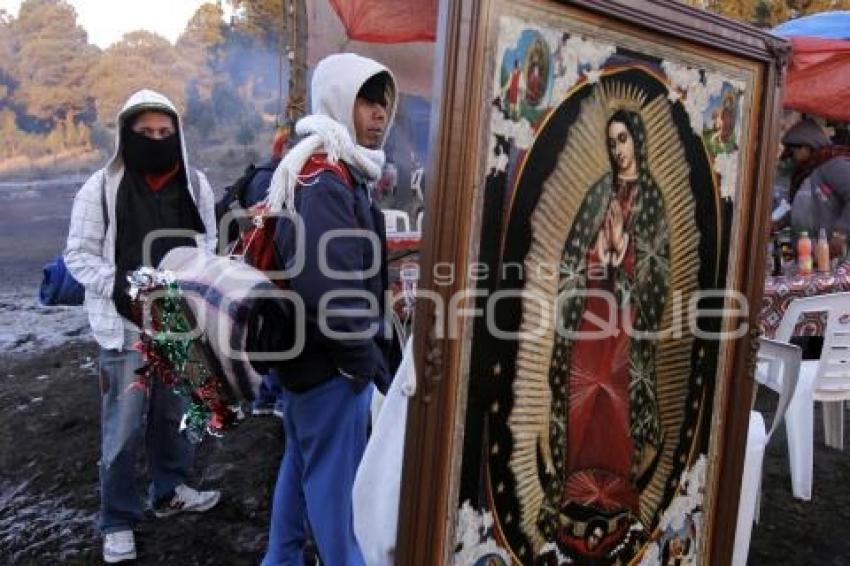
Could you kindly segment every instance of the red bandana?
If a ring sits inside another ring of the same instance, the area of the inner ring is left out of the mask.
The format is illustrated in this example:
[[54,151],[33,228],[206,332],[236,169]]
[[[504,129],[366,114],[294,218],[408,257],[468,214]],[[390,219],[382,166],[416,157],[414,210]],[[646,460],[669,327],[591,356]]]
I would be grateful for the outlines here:
[[150,189],[156,192],[163,188],[178,172],[180,169],[180,163],[175,163],[174,167],[170,170],[160,174],[146,174],[144,178]]

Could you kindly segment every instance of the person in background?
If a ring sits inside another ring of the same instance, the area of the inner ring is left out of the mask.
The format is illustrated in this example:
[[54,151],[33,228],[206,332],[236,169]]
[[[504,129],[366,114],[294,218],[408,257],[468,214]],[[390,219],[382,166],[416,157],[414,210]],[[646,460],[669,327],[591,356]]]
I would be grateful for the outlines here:
[[824,130],[812,120],[803,119],[789,129],[782,139],[785,149],[783,155],[792,157],[795,166],[791,178],[789,190],[792,211],[772,223],[775,231],[790,225],[795,232],[808,231],[810,236],[815,237],[820,229],[824,229],[830,239],[830,254],[837,257],[846,246],[846,240],[850,227],[850,147],[833,145]]
[[373,191],[373,198],[378,204],[381,209],[397,208],[397,200],[398,170],[396,166],[392,161],[388,160],[384,165],[381,177],[375,184]]
[[[136,463],[139,446],[144,441],[151,481],[149,496],[156,517],[162,518],[183,512],[204,512],[215,506],[221,497],[219,491],[198,491],[186,485],[193,458],[192,446],[179,429],[187,403],[157,379],[152,379],[148,388],[138,386],[136,371],[145,363],[135,346],[141,335],[128,291],[128,275],[143,265],[149,252],[152,268],[175,246],[196,245],[196,236],[208,251],[215,250],[216,230],[213,193],[204,175],[188,166],[178,112],[165,96],[146,89],[132,95],[119,113],[115,153],[105,167],[92,174],[74,198],[64,259],[71,274],[85,287],[85,303],[95,339],[100,347],[101,440],[100,475],[100,530],[104,536],[103,557],[108,564],[137,558],[133,528],[143,518],[144,508],[136,487]],[[159,230],[183,230],[186,235],[154,238],[148,250],[142,249],[148,237]]]
[[277,128],[272,142],[272,150],[270,158],[256,167],[256,172],[246,190],[245,197],[245,201],[246,209],[265,200],[272,178],[273,174],[289,147],[290,137],[290,131],[289,127],[284,125]]
[[[272,154],[269,160],[257,166],[255,173],[245,192],[245,207],[249,208],[265,200],[267,196],[273,174],[287,150],[290,139],[290,129],[286,126],[280,126],[276,131],[272,145]],[[271,372],[264,375],[256,398],[253,403],[252,414],[256,416],[268,415],[272,414],[280,418],[282,417],[282,409],[281,388],[275,372]]]

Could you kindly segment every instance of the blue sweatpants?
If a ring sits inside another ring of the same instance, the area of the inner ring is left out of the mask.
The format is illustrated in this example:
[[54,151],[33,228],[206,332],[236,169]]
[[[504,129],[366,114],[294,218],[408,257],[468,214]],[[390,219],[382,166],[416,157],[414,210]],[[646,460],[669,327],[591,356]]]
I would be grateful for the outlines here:
[[269,543],[263,566],[302,565],[305,539],[305,525],[308,520],[322,563],[332,566],[364,566],[364,561],[355,537],[353,525],[352,492],[356,472],[366,446],[368,421],[373,385],[369,384],[357,393],[347,378],[338,376],[315,388],[303,393],[296,393],[283,389],[283,421],[286,445],[274,493]]

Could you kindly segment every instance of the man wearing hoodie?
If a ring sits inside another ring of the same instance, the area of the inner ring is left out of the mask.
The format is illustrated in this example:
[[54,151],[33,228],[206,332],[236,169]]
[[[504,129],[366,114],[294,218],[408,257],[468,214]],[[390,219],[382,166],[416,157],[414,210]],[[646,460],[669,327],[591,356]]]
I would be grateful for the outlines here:
[[782,140],[786,153],[793,157],[795,165],[788,193],[792,204],[790,215],[775,223],[774,230],[790,224],[795,232],[808,231],[811,237],[816,237],[820,229],[824,229],[830,240],[831,255],[837,255],[844,246],[847,235],[850,231],[850,148],[832,145],[828,136],[816,123],[810,120],[802,120],[788,130]]
[[[218,491],[198,492],[185,484],[193,457],[190,443],[178,430],[185,407],[185,402],[154,378],[148,391],[135,385],[135,371],[144,364],[140,353],[133,348],[139,337],[139,329],[133,322],[127,274],[142,266],[148,254],[153,268],[172,247],[197,244],[194,234],[209,251],[215,249],[216,235],[213,194],[204,175],[188,167],[180,119],[174,106],[164,95],[144,89],[131,96],[119,114],[116,151],[105,167],[94,173],[75,196],[64,257],[71,274],[85,286],[85,303],[93,333],[100,347],[100,388],[102,397],[100,479],[101,512],[99,526],[104,536],[103,557],[108,564],[137,558],[132,528],[143,518],[143,505],[136,488],[135,464],[138,446],[144,438],[151,478],[150,499],[156,517],[166,517],[182,511],[206,511],[219,502]],[[154,238],[148,250],[142,249],[147,237],[159,230],[172,230],[168,238]],[[186,236],[173,236],[175,229],[184,231]]]
[[[396,86],[390,71],[379,63],[351,53],[328,56],[316,66],[311,85],[312,114],[297,122],[296,133],[305,137],[289,151],[274,174],[267,203],[271,210],[296,210],[304,223],[300,235],[293,222],[280,217],[275,238],[279,264],[288,270],[302,261],[304,266],[290,278],[291,287],[301,297],[306,308],[306,345],[298,357],[277,367],[282,386],[283,416],[286,445],[274,494],[269,546],[263,565],[299,564],[305,537],[305,524],[309,524],[323,563],[338,566],[362,565],[364,561],[353,531],[352,490],[355,474],[365,448],[373,383],[386,390],[389,372],[379,343],[382,321],[379,306],[387,286],[385,238],[382,213],[370,199],[369,185],[380,177],[384,160],[382,147],[396,110]],[[303,238],[303,254],[299,257],[296,239]]]

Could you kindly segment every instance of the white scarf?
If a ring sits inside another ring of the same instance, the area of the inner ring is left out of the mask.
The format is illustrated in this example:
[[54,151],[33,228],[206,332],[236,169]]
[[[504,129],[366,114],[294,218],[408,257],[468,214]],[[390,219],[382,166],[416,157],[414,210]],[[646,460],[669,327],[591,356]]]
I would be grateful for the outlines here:
[[354,142],[345,126],[325,115],[315,114],[303,118],[297,122],[295,130],[298,135],[307,136],[287,153],[274,172],[265,202],[272,213],[279,212],[283,207],[291,211],[295,211],[295,189],[301,180],[300,173],[311,156],[317,153],[326,153],[328,162],[333,164],[341,159],[358,170],[371,181],[380,178],[385,160],[385,155],[382,149],[374,150],[359,145]]

